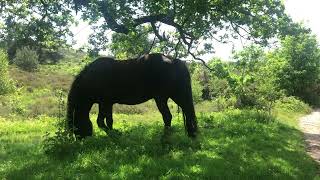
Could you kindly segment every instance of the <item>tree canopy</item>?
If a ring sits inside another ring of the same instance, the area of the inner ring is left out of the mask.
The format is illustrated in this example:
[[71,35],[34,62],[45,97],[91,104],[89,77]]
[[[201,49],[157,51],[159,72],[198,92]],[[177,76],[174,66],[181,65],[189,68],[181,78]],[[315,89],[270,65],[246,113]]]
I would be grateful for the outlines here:
[[283,63],[283,69],[278,73],[279,79],[279,83],[282,88],[286,90],[288,95],[296,96],[311,104],[315,105],[319,105],[320,101],[319,95],[320,93],[320,88],[319,84],[320,80],[320,53],[319,44],[315,36],[310,34],[301,33],[301,34],[294,36],[288,36],[282,41],[282,45],[280,49],[276,52],[279,60],[278,61]]
[[27,46],[37,50],[41,58],[45,50],[55,50],[60,47],[66,45],[67,37],[72,35],[69,27],[74,23],[74,19],[71,8],[66,4],[60,1],[46,0],[18,0],[16,1],[10,0],[8,1],[1,1],[0,6],[0,42],[2,47],[7,48],[10,60],[14,57],[16,50],[21,48]]
[[[251,40],[257,43],[266,45],[269,39],[298,32],[303,30],[293,27],[290,17],[285,14],[282,0],[253,0],[249,1],[227,0],[219,0],[211,1],[199,0],[195,1],[191,0],[99,0],[23,0],[13,1],[1,1],[0,8],[1,13],[0,36],[0,43],[9,50],[9,57],[12,58],[16,50],[22,46],[29,46],[38,50],[41,59],[42,49],[55,49],[64,45],[67,40],[67,36],[71,36],[70,26],[74,21],[75,12],[81,15],[82,20],[87,21],[93,26],[94,32],[90,37],[89,42],[92,46],[91,52],[95,53],[108,48],[117,56],[130,56],[141,54],[150,49],[154,52],[162,52],[177,57],[185,57],[190,55],[195,59],[201,60],[199,55],[213,51],[216,42],[226,43],[233,39]],[[107,30],[115,33],[112,37],[112,46],[107,45],[108,41]],[[123,50],[127,51],[120,55],[116,53]]]
[[[286,27],[291,20],[284,12],[284,6],[281,0],[253,0],[249,1],[229,0],[219,0],[215,1],[199,0],[195,1],[191,0],[167,0],[163,1],[155,0],[73,0],[69,0],[77,12],[82,12],[82,18],[91,22],[91,24],[96,24],[102,17],[105,21],[98,27],[101,32],[108,30],[127,35],[133,32],[137,32],[141,26],[150,26],[148,34],[156,36],[157,43],[166,43],[166,48],[170,47],[175,55],[178,48],[180,53],[178,56],[185,56],[189,54],[197,59],[196,55],[203,53],[202,49],[206,51],[212,50],[212,45],[216,42],[228,42],[229,38],[239,38],[251,40],[262,44],[266,44],[268,39],[274,37],[283,32],[288,31]],[[185,52],[180,50],[185,48]]]

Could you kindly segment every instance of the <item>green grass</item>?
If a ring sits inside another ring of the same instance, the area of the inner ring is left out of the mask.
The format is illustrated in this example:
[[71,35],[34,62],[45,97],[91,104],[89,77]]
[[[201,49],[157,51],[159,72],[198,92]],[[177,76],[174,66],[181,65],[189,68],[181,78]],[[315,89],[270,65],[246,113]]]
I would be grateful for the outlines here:
[[16,81],[16,85],[19,87],[24,87],[30,91],[32,91],[35,89],[40,89],[42,88],[56,90],[61,90],[65,92],[69,90],[71,82],[73,81],[73,75],[72,75],[67,72],[60,71],[56,71],[48,68],[50,67],[52,68],[56,66],[54,65],[41,65],[39,71],[35,72],[27,72],[20,69],[11,65],[10,70],[9,68],[10,77]]
[[[95,136],[82,142],[68,143],[56,146],[48,155],[44,151],[45,147],[44,136],[46,132],[54,133],[56,119],[41,116],[36,119],[16,119],[12,121],[8,119],[0,119],[0,179],[54,179],[58,178],[71,179],[182,179],[190,178],[195,179],[215,178],[220,179],[313,179],[317,177],[317,165],[305,152],[301,132],[293,127],[268,116],[263,113],[251,110],[251,111],[230,110],[225,112],[197,114],[201,133],[197,139],[191,139],[185,136],[182,118],[176,116],[173,120],[173,127],[170,132],[164,132],[160,113],[150,113],[142,115],[131,115],[115,114],[115,128],[119,130],[106,135],[95,126]],[[95,120],[95,115],[90,118]]]
[[[303,103],[291,97],[283,99],[277,103],[273,111],[275,118],[270,117],[264,113],[253,110],[237,110],[232,107],[233,100],[221,99],[221,101],[203,102],[196,105],[196,110],[200,128],[200,133],[197,139],[191,139],[187,137],[184,131],[182,116],[175,114],[171,131],[163,132],[163,124],[161,116],[152,100],[136,106],[114,105],[115,128],[119,131],[113,131],[107,135],[97,128],[95,121],[96,115],[92,115],[91,119],[94,125],[94,136],[82,142],[59,141],[55,139],[48,141],[48,137],[54,137],[56,130],[57,116],[63,112],[59,112],[60,92],[65,97],[73,78],[87,62],[86,61],[76,62],[67,61],[54,65],[42,65],[38,71],[33,73],[24,72],[14,67],[10,67],[10,74],[20,87],[14,94],[0,97],[0,179],[146,179],[319,179],[319,167],[305,152],[303,136],[298,127],[298,118],[311,111],[309,107]],[[170,112],[177,112],[176,106],[173,102],[169,101]],[[96,113],[97,109],[95,105],[91,112]]]
[[308,105],[297,99],[293,97],[286,97],[278,101],[273,109],[273,114],[278,118],[277,120],[282,123],[295,128],[298,129],[299,129],[299,118],[306,114],[310,113],[312,110]]

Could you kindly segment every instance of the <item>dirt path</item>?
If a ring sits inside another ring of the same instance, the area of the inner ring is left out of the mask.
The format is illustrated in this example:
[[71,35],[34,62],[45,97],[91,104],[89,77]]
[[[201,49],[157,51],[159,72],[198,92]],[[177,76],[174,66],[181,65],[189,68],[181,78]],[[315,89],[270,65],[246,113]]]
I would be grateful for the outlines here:
[[305,135],[305,137],[307,144],[307,151],[309,155],[313,158],[319,163],[320,163],[320,109],[314,111],[310,114],[301,118],[300,121],[300,126]]

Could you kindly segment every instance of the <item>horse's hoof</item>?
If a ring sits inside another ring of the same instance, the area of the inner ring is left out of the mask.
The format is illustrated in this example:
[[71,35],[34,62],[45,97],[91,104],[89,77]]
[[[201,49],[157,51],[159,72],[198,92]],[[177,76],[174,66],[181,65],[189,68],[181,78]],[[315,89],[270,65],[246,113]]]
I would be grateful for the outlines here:
[[111,130],[116,134],[118,135],[122,135],[122,132],[116,129]]
[[192,138],[196,138],[197,137],[197,133],[195,132],[191,132],[193,133],[188,133],[188,137]]
[[108,135],[109,136],[114,137],[123,135],[122,134],[122,132],[118,130],[114,129],[110,130],[106,131],[106,132]]

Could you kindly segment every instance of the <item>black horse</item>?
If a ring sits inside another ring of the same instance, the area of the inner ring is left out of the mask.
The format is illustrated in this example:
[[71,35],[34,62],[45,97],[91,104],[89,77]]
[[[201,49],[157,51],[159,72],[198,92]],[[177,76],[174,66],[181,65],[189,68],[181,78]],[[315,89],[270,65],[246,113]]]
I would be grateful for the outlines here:
[[184,119],[185,127],[189,136],[194,137],[197,131],[197,125],[193,102],[190,80],[190,75],[185,62],[177,59],[172,60],[161,54],[148,54],[136,59],[122,61],[118,61],[111,58],[99,58],[84,68],[76,77],[71,87],[68,97],[67,119],[69,127],[78,138],[82,138],[92,135],[92,124],[89,118],[89,113],[92,106],[95,102],[99,104],[99,112],[97,120],[98,126],[107,132],[112,129],[113,120],[112,115],[112,107],[115,103],[131,105],[142,103],[150,99],[154,99],[158,108],[162,115],[165,127],[170,127],[172,116],[167,104],[168,99],[170,98],[181,107],[184,114]]

